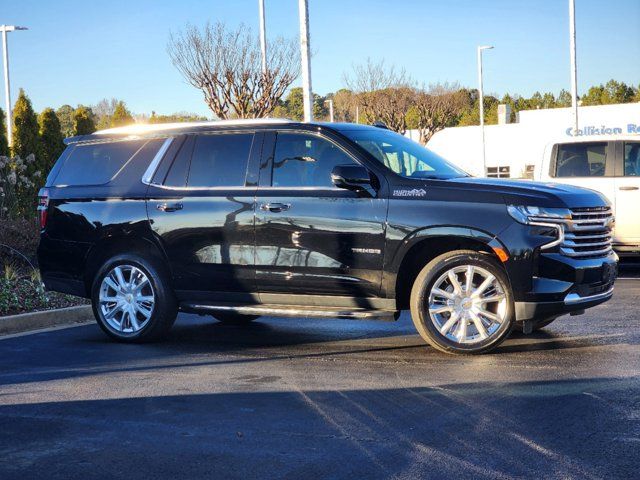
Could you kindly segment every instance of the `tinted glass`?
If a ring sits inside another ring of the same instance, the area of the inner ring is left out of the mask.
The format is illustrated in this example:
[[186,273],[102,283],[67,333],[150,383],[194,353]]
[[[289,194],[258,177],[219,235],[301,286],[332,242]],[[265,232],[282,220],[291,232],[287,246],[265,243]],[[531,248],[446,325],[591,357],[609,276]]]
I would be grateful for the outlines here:
[[432,178],[441,179],[468,176],[465,172],[456,167],[440,156],[408,138],[386,129],[373,128],[369,129],[347,130],[342,132],[367,151],[377,160],[390,170],[402,176],[410,178]]
[[355,164],[354,160],[333,143],[314,135],[286,133],[278,133],[273,163],[273,176],[272,185],[283,187],[334,187],[331,177],[331,172],[336,165],[351,165]]
[[162,183],[167,186],[180,187],[185,187],[187,183],[187,179],[194,143],[194,137],[189,137],[181,146],[177,153],[168,172],[165,181]]
[[605,175],[606,165],[606,143],[579,143],[575,144],[564,144],[558,145],[557,159],[556,164],[556,177],[599,177]]
[[640,176],[640,143],[626,143],[624,153],[624,176]]
[[114,178],[122,168],[147,141],[142,139],[137,141],[122,141],[118,142],[84,145],[77,145],[63,164],[55,180],[55,185],[67,185],[71,186],[84,185],[99,185],[107,183]]
[[253,139],[253,133],[233,134],[201,135],[196,138],[189,174],[188,186],[195,187],[244,186],[249,156]]

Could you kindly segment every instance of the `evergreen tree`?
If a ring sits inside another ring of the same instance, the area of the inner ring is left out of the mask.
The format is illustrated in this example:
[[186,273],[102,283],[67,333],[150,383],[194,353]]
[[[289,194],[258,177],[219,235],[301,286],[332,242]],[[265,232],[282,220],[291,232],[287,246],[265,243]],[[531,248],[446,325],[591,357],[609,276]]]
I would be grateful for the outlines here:
[[72,135],[84,135],[92,133],[96,130],[92,112],[89,108],[81,105],[74,111],[73,118],[73,130]]
[[48,172],[51,168],[64,149],[63,137],[60,123],[56,114],[51,108],[46,108],[40,114],[38,118],[40,131],[40,154],[37,159],[37,168],[43,172]]
[[572,104],[572,98],[570,92],[564,89],[562,89],[559,94],[557,100],[557,106],[560,107],[570,107]]
[[25,158],[29,155],[38,153],[39,133],[39,128],[37,116],[32,107],[31,101],[25,94],[23,89],[20,89],[18,98],[15,104],[13,114],[13,137],[12,154]]
[[74,128],[74,121],[73,117],[74,113],[74,109],[69,105],[65,104],[56,110],[56,114],[60,123],[60,127],[62,134],[64,138],[73,136]]
[[122,126],[134,123],[134,120],[132,116],[130,111],[126,108],[126,104],[122,101],[119,101],[115,108],[113,115],[111,119],[111,126],[116,127]]
[[4,111],[0,107],[0,156],[9,156],[8,140],[6,134],[6,116]]

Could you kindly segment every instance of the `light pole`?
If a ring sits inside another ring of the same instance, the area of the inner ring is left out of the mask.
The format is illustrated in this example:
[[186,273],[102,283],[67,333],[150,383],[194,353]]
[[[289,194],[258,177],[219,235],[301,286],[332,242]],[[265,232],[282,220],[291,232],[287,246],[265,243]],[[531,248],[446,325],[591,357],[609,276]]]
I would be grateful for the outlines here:
[[330,123],[331,122],[332,124],[334,121],[334,110],[333,99],[329,99],[324,102],[329,104]]
[[304,121],[309,122],[313,120],[313,113],[312,104],[313,100],[312,93],[311,76],[310,53],[309,23],[308,6],[308,0],[299,0],[300,40],[303,92]]
[[27,30],[27,27],[0,25],[0,31],[2,32],[3,46],[4,73],[5,79],[5,84],[6,116],[6,122],[8,146],[12,147],[12,114],[10,92],[9,64],[7,36],[7,32],[19,30]]
[[477,49],[478,75],[479,89],[478,87],[479,95],[479,112],[481,132],[482,153],[483,169],[483,176],[486,176],[486,161],[485,142],[484,119],[484,109],[483,86],[482,54],[483,50],[493,49],[493,46],[478,46]]
[[260,19],[259,24],[260,37],[260,41],[262,60],[262,73],[266,74],[267,70],[266,47],[266,36],[265,17],[264,0],[258,0],[259,6],[259,15]]
[[578,109],[577,86],[577,73],[576,50],[575,10],[575,0],[569,0],[570,44],[571,77],[571,89],[574,130],[573,134],[578,135]]

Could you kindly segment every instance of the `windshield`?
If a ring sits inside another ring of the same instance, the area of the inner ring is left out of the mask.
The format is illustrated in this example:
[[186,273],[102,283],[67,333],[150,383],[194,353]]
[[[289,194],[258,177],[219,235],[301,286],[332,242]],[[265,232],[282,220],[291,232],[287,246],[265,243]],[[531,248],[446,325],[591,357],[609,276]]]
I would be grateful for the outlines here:
[[388,130],[387,129],[373,129],[343,130],[342,133],[362,147],[381,163],[397,174],[408,178],[421,179],[444,179],[469,176],[468,174],[456,167],[440,156],[408,138]]

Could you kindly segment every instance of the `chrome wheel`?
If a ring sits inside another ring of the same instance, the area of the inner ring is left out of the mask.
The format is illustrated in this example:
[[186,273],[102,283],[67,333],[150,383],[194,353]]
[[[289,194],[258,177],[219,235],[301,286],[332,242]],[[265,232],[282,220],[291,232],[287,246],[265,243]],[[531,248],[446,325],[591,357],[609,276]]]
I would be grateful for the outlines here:
[[137,267],[130,265],[117,265],[103,278],[99,291],[99,309],[105,322],[115,331],[122,334],[134,334],[143,329],[149,321],[153,313],[155,302],[155,298],[153,288],[146,274]]
[[452,268],[441,275],[434,283],[429,294],[428,303],[429,316],[436,329],[448,340],[461,344],[471,344],[478,343],[497,335],[503,325],[506,326],[508,311],[507,297],[503,286],[497,278],[484,268],[474,265],[463,265]]

